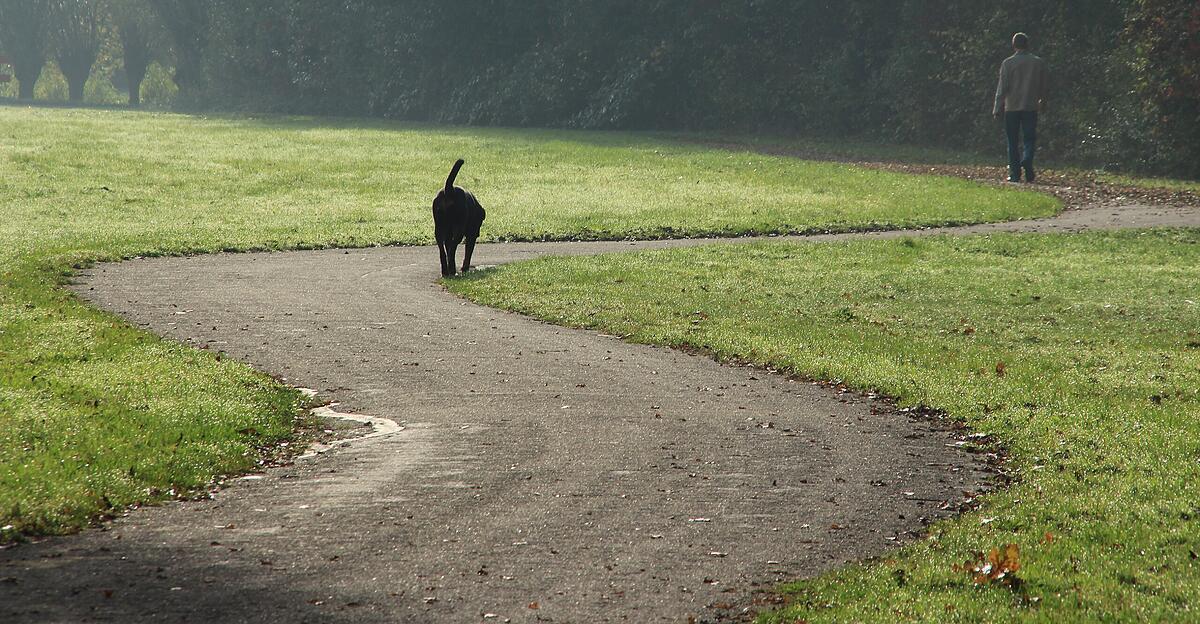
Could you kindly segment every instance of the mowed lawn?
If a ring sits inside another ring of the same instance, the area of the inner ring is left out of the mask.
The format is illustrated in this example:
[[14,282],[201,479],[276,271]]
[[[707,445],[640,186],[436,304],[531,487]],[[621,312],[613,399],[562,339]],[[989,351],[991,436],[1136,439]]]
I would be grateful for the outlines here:
[[[1064,235],[1004,235],[826,243],[719,244],[671,251],[533,260],[446,280],[450,289],[473,300],[565,324],[619,334],[637,342],[702,348],[721,358],[737,358],[898,397],[902,405],[935,407],[995,439],[1012,454],[1008,467],[1019,482],[982,499],[981,509],[933,526],[929,537],[887,556],[788,587],[792,606],[761,619],[771,622],[1098,622],[1194,622],[1200,609],[1200,229]],[[980,557],[1012,543],[1018,548],[1012,573],[985,569]]]
[[425,243],[431,242],[430,202],[456,157],[468,161],[458,181],[474,191],[489,210],[483,236],[491,240],[654,237],[866,229],[1002,220],[1053,214],[1058,202],[1035,193],[989,188],[957,180],[896,175],[835,165],[698,148],[631,134],[425,127],[370,121],[287,118],[210,118],[164,114],[0,106],[0,543],[23,535],[65,532],[135,503],[201,491],[219,476],[253,468],[265,449],[291,436],[302,406],[296,393],[243,365],[156,338],[82,304],[61,288],[75,266],[139,255],[239,250]]

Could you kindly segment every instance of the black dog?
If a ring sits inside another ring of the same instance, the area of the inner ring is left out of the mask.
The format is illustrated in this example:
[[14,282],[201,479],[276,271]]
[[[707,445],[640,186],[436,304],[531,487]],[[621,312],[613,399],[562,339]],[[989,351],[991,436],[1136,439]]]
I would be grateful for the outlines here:
[[465,255],[462,267],[463,273],[469,270],[473,250],[486,214],[484,209],[471,193],[452,184],[465,161],[459,159],[455,163],[446,181],[444,190],[439,191],[433,202],[432,208],[435,227],[435,235],[441,260],[441,269],[443,277],[455,275],[455,255],[458,244],[466,238]]

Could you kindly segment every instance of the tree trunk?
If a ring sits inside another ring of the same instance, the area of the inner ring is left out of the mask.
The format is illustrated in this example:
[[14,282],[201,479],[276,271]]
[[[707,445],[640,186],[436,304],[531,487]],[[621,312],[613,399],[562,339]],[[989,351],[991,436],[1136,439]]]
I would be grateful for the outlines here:
[[62,54],[57,58],[59,67],[68,83],[69,97],[69,102],[81,102],[83,98],[85,85],[90,75],[92,66],[96,58],[95,54],[89,50],[76,50],[73,55]]
[[136,76],[130,75],[126,78],[128,79],[129,95],[129,106],[133,108],[137,108],[141,106],[140,93],[140,86],[143,80],[143,76]]
[[172,78],[180,92],[185,92],[191,94],[193,87],[198,87],[200,74],[198,54],[189,53],[183,50],[176,50],[177,62]]
[[69,76],[67,77],[69,92],[69,102],[80,102],[83,100],[84,88],[86,81],[86,77],[81,80],[77,76],[73,79]]
[[124,55],[124,67],[129,93],[129,106],[134,108],[141,107],[140,87],[146,75],[153,54],[149,43],[141,24],[127,15],[127,19],[121,22],[118,26],[120,38]]
[[34,87],[36,83],[34,82],[19,81],[19,91],[18,98],[22,100],[32,100],[34,97]]
[[34,88],[43,68],[43,64],[14,64],[14,73],[19,83],[19,99],[26,100],[31,100],[34,96]]

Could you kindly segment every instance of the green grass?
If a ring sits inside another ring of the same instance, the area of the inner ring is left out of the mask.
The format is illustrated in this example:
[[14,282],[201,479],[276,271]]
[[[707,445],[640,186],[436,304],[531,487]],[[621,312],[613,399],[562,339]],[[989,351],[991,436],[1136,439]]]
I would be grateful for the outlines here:
[[686,146],[638,135],[409,126],[376,121],[287,118],[210,118],[130,112],[0,106],[0,528],[0,542],[18,535],[69,531],[123,506],[203,488],[217,475],[251,469],[263,448],[291,436],[300,401],[293,392],[243,365],[155,338],[81,304],[59,287],[77,266],[138,255],[431,242],[430,202],[456,156],[468,159],[459,181],[478,195],[490,212],[483,231],[487,239],[613,238],[863,229],[1009,219],[1051,215],[1059,204],[1039,194],[991,189],[957,180],[892,175],[833,165]]
[[[816,244],[756,243],[593,257],[549,258],[501,267],[446,281],[451,290],[484,304],[506,308],[559,323],[618,333],[633,341],[707,349],[721,358],[735,357],[898,397],[902,404],[936,407],[999,440],[1009,452],[1018,484],[986,497],[980,510],[932,526],[931,536],[877,560],[788,586],[792,606],[762,619],[769,622],[936,621],[979,622],[1185,621],[1200,607],[1200,270],[1200,230],[1066,235],[1008,235]],[[978,586],[953,566],[1009,542],[1021,547],[1020,591],[995,582]]]

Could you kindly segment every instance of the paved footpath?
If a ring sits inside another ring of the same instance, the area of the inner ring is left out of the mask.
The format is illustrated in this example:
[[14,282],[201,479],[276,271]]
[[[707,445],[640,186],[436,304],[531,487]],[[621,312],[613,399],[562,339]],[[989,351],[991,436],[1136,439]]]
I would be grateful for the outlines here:
[[[217,349],[341,404],[336,409],[390,419],[404,428],[237,481],[210,500],[149,507],[80,535],[0,549],[0,622],[688,622],[722,621],[735,617],[773,584],[884,552],[986,485],[988,471],[935,424],[902,414],[871,398],[665,349],[630,344],[596,333],[561,328],[464,302],[436,286],[436,252],[431,248],[381,248],[133,260],[86,271],[75,289],[87,300],[168,338]],[[1159,225],[1200,225],[1200,209],[1129,207],[1070,211],[1048,220],[901,233],[1043,231]],[[480,245],[475,254],[480,264],[497,264],[547,254],[582,254],[713,242],[695,241]]]

